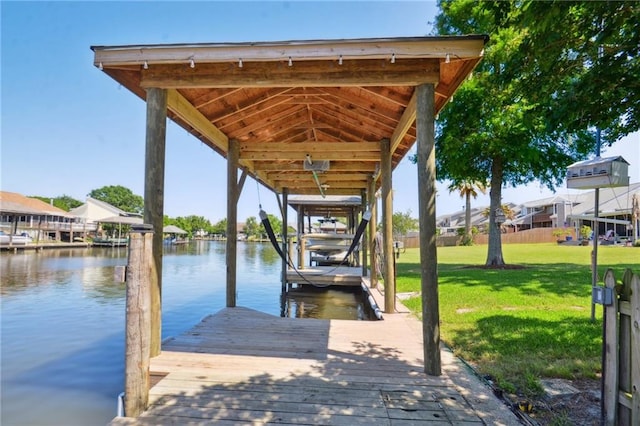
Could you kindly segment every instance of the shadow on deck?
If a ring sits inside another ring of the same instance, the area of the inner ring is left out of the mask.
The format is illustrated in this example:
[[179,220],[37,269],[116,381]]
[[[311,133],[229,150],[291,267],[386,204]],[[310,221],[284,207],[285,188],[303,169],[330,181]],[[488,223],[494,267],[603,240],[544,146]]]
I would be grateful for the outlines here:
[[111,425],[146,424],[242,424],[351,425],[356,424],[395,425],[431,424],[483,424],[480,415],[461,394],[447,375],[433,377],[423,374],[421,341],[405,321],[416,321],[401,314],[391,315],[384,321],[374,322],[280,318],[245,308],[227,308],[206,318],[190,331],[164,342],[162,354],[151,360],[151,368],[161,379],[150,389],[150,408],[137,419],[115,418]]

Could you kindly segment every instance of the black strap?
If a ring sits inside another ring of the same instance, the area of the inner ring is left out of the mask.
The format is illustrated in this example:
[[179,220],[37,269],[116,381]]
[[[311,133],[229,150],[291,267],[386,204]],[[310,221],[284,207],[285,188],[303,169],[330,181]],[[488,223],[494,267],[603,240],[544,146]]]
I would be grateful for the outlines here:
[[272,228],[270,222],[266,213],[264,210],[260,210],[259,214],[262,223],[273,246],[276,250],[281,258],[286,260],[286,259],[282,251],[280,246],[277,241],[276,237]]
[[371,217],[371,212],[367,210],[363,215],[362,219],[357,229],[356,233],[354,237],[347,253],[341,263],[344,263],[351,254],[355,248],[358,244]]

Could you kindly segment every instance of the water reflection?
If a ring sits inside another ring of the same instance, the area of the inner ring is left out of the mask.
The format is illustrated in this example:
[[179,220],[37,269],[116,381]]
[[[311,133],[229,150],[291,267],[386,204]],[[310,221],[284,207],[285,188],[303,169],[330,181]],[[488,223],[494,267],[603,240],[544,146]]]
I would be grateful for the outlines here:
[[[82,249],[29,251],[0,254],[0,299],[2,303],[0,322],[1,402],[0,425],[41,424],[90,425],[107,423],[114,417],[116,396],[123,388],[125,285],[114,280],[114,268],[127,263],[127,248]],[[226,301],[225,242],[196,241],[189,244],[165,247],[163,265],[163,314],[162,334],[164,338],[182,333],[195,325],[205,316],[224,308]],[[237,304],[274,315],[281,314],[280,282],[281,262],[271,244],[238,242]],[[291,292],[286,300],[286,316],[321,318],[366,318],[362,303],[357,293],[311,290]]]
[[368,306],[363,293],[359,287],[351,288],[317,288],[309,286],[303,286],[303,287],[291,290],[287,294],[285,298],[284,313],[284,317],[301,318],[322,318],[352,320],[369,320],[373,319],[371,310]]

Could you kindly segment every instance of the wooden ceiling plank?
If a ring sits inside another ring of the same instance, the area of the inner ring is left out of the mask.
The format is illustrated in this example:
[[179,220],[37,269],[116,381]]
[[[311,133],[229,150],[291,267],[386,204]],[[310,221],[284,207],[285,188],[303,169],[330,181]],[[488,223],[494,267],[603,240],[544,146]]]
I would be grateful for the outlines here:
[[[225,126],[230,123],[226,119],[232,116],[241,116],[245,118],[251,117],[252,115],[269,109],[286,102],[286,99],[278,98],[278,95],[285,93],[291,89],[283,88],[285,89],[269,90],[262,91],[256,96],[250,97],[246,97],[240,102],[235,103],[232,105],[225,105],[222,114],[213,113],[213,122],[225,121]],[[210,114],[205,113],[205,115],[210,116]],[[239,121],[241,118],[237,118]]]
[[215,89],[209,88],[205,94],[195,97],[191,101],[195,108],[199,109],[213,103],[217,102],[218,100],[243,90],[242,88],[223,88]]
[[367,108],[361,107],[357,105],[343,101],[335,97],[327,97],[327,101],[324,105],[314,106],[314,111],[322,111],[338,118],[340,114],[357,119],[366,119],[372,123],[382,123],[392,130],[396,126],[401,114],[401,110],[398,111],[389,116],[372,112]]
[[253,117],[253,121],[245,122],[242,120],[236,123],[232,126],[228,128],[225,126],[223,127],[228,134],[241,135],[245,136],[259,129],[265,128],[273,123],[283,119],[288,119],[299,114],[304,111],[300,106],[294,106],[281,110],[276,113],[266,114],[260,117]]
[[360,115],[351,111],[337,110],[334,108],[328,108],[324,106],[314,109],[314,113],[323,115],[334,118],[340,123],[340,127],[344,129],[346,126],[350,126],[361,134],[363,129],[368,129],[376,135],[383,134],[392,133],[396,126],[396,122],[391,123],[385,122],[385,120],[373,118],[367,115]]
[[167,101],[167,108],[173,113],[180,117],[183,121],[203,135],[214,145],[226,153],[228,150],[228,137],[214,125],[203,115],[183,96],[176,90],[168,90]]
[[[391,102],[402,107],[406,107],[414,87],[405,86],[401,87],[395,86],[386,86],[378,87],[370,86],[368,87],[362,87],[361,90],[369,93],[387,102]],[[408,91],[408,94],[404,93]]]
[[[351,107],[356,106],[372,114],[397,121],[404,106],[400,107],[394,104],[395,108],[389,107],[390,102],[387,101],[383,103],[371,100],[368,92],[360,93],[355,92],[362,92],[361,88],[347,87],[340,88],[321,88],[325,93],[341,101],[336,104],[342,107]],[[331,100],[324,98],[331,103]]]

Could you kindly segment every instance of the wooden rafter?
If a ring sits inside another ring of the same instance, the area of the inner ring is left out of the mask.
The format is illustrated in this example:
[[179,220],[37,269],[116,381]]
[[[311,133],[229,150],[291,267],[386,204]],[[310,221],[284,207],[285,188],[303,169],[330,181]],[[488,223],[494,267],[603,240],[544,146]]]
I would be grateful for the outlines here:
[[[366,178],[373,176],[380,167],[379,143],[383,139],[390,139],[392,169],[407,154],[415,142],[416,132],[415,86],[424,83],[436,85],[435,106],[438,112],[479,61],[486,38],[479,36],[463,37],[430,37],[387,39],[223,44],[95,47],[94,63],[116,80],[144,99],[149,87],[168,89],[168,116],[220,154],[226,157],[230,138],[241,144],[239,166],[277,192],[287,186],[292,193],[317,194],[318,188],[306,187],[314,179],[302,168],[307,153],[317,160],[330,160],[330,170],[320,175],[330,185],[327,194],[356,195],[367,188]],[[342,64],[337,63],[338,54],[343,56]],[[445,62],[447,53],[453,60]],[[243,58],[243,66],[239,67],[239,58]]]

